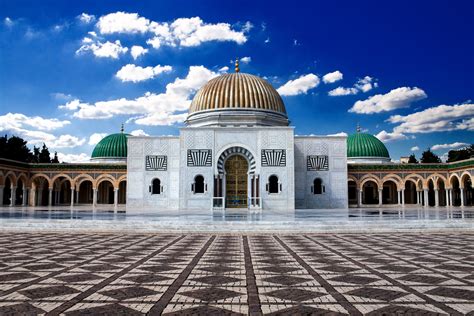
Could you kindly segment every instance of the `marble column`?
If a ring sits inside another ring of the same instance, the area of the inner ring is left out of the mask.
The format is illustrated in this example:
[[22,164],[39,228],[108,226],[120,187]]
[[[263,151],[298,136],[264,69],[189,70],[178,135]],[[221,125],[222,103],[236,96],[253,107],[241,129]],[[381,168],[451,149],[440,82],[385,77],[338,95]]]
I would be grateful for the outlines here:
[[3,204],[4,189],[4,185],[0,185],[0,206],[4,205]]
[[405,203],[405,195],[404,193],[405,189],[402,189],[401,192],[401,203],[404,207]]
[[435,199],[435,207],[439,207],[439,189],[434,189]]
[[11,195],[10,206],[15,206],[16,194],[16,188],[15,186],[11,186]]
[[450,189],[445,189],[445,193],[446,197],[445,196],[446,202],[446,207],[449,207],[450,203],[449,197],[449,193]]
[[398,205],[401,205],[402,204],[401,193],[402,191],[400,190],[398,191],[397,192],[397,199]]
[[53,198],[53,188],[49,188],[48,197],[48,205],[51,206],[52,206],[53,202],[52,200]]
[[79,204],[79,190],[77,190],[76,193],[76,198],[75,203]]
[[97,195],[98,191],[97,188],[93,188],[93,206],[96,206],[97,204]]
[[33,188],[29,188],[29,205],[31,206],[35,206],[35,202],[36,196],[35,191],[37,191]]
[[75,192],[74,187],[71,187],[71,190],[70,203],[71,206],[74,206],[74,198],[75,194],[74,194]]
[[427,207],[429,206],[428,203],[429,205],[428,200],[428,189],[425,189],[423,190],[424,194],[424,206]]
[[382,205],[383,189],[379,189],[378,191],[379,205]]
[[120,189],[116,188],[114,190],[114,207],[117,207],[118,205],[118,194],[119,190]]
[[27,193],[28,191],[26,187],[23,187],[22,205],[23,206],[27,206],[27,198],[28,194]]
[[464,188],[460,188],[460,194],[461,202],[461,206],[465,206],[464,201],[464,192],[465,192]]
[[358,207],[360,207],[364,204],[362,202],[363,194],[363,190],[361,190],[363,189],[359,190],[358,195]]

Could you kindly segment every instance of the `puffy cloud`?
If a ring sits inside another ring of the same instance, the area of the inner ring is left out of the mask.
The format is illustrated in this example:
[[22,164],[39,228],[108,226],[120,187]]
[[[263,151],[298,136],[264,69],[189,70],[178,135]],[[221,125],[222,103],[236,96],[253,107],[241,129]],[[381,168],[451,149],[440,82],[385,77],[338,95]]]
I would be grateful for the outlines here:
[[290,80],[276,90],[283,96],[292,96],[302,94],[306,94],[308,90],[309,90],[318,86],[320,82],[319,78],[314,74],[310,73],[310,74],[300,76],[300,77],[294,80]]
[[458,142],[453,142],[455,143],[447,144],[438,144],[431,147],[431,149],[435,151],[435,150],[448,149],[452,149],[469,146],[469,144],[468,143]]
[[404,140],[408,138],[407,136],[401,133],[391,132],[387,132],[384,130],[380,132],[375,136],[378,138],[378,139],[385,143],[393,141],[402,140]]
[[71,148],[83,145],[84,144],[86,140],[83,138],[81,139],[75,136],[74,136],[68,134],[64,135],[61,135],[53,140],[48,141],[46,142],[48,146],[48,147],[55,148]]
[[247,64],[251,62],[251,57],[247,56],[242,58],[241,57],[240,62],[241,62],[245,64]]
[[56,119],[49,119],[43,118],[39,116],[30,117],[23,114],[17,113],[7,113],[7,114],[0,116],[0,130],[13,130],[20,129],[26,126],[33,127],[39,130],[44,130],[48,131],[60,128],[70,124],[70,121],[64,120],[63,121]]
[[136,13],[116,12],[100,17],[96,25],[101,34],[125,33],[127,34],[146,33],[154,36],[147,40],[147,44],[155,48],[159,48],[163,45],[172,46],[183,46],[188,47],[197,46],[204,42],[213,41],[232,41],[241,44],[245,43],[247,39],[245,33],[249,31],[253,25],[249,22],[244,24],[242,31],[233,30],[230,24],[226,23],[219,23],[213,24],[205,23],[200,17],[186,18],[179,18],[171,23],[163,22],[156,22],[140,16]]
[[338,87],[328,92],[328,95],[331,96],[339,96],[350,95],[354,95],[358,93],[358,90],[355,88],[350,88]]
[[77,55],[90,51],[97,57],[104,58],[109,58],[118,59],[119,55],[124,54],[128,51],[128,47],[122,47],[120,40],[116,40],[115,42],[106,41],[108,42],[103,43],[99,41],[94,41],[87,37],[83,39],[83,44],[76,52]]
[[373,89],[374,88],[378,87],[378,84],[373,77],[367,76],[366,76],[363,78],[358,80],[355,86],[357,89],[363,92],[367,92]]
[[470,103],[466,104],[452,105],[441,105],[433,107],[404,116],[396,115],[391,116],[387,121],[394,124],[400,124],[393,129],[398,133],[424,133],[459,130],[465,130],[474,131],[474,104]]
[[418,151],[421,149],[417,146],[413,146],[413,148],[412,146],[410,150],[413,151]]
[[218,72],[223,73],[224,73],[228,72],[229,68],[228,66],[225,66],[221,68],[218,70]]
[[144,33],[149,30],[150,20],[140,16],[136,13],[114,12],[100,17],[96,25],[99,30],[101,34],[124,33]]
[[134,60],[135,60],[139,57],[147,53],[148,51],[149,50],[140,46],[135,45],[131,47],[131,51],[130,52]]
[[57,100],[66,101],[72,99],[72,95],[71,94],[67,94],[59,92],[55,92],[57,93],[50,93],[51,97]]
[[59,152],[58,153],[58,158],[60,162],[77,163],[89,162],[90,160],[90,156],[84,153],[76,154],[67,154]]
[[120,69],[116,74],[116,77],[120,79],[123,82],[134,82],[134,83],[154,78],[160,74],[172,71],[172,67],[167,65],[164,66],[158,65],[154,67],[149,66],[145,68],[131,64],[127,64]]
[[343,79],[343,75],[340,71],[336,70],[336,71],[329,73],[328,73],[322,77],[324,83],[328,84],[329,83],[333,83],[342,79]]
[[147,134],[144,130],[140,129],[132,131],[129,133],[134,136],[149,136],[149,134]]
[[82,23],[87,24],[94,22],[95,20],[96,19],[94,15],[92,15],[85,13],[83,13],[76,17],[82,22]]
[[378,94],[368,98],[367,100],[363,100],[357,101],[349,111],[350,112],[362,114],[370,114],[383,112],[403,108],[409,107],[411,103],[423,99],[427,97],[426,93],[422,90],[416,87],[412,88],[408,87],[399,87],[401,88],[394,89],[384,95]]
[[250,21],[249,21],[245,22],[245,23],[242,28],[242,30],[244,33],[248,33],[254,26]]
[[140,115],[134,119],[137,124],[148,125],[167,125],[183,121],[187,115],[179,112],[187,110],[191,102],[190,98],[202,85],[219,74],[201,66],[191,66],[187,75],[185,78],[176,78],[174,82],[168,84],[164,93],[157,94],[148,92],[144,95],[135,99],[127,99],[123,98],[109,101],[100,101],[93,104],[83,103],[78,100],[71,101],[59,108],[75,111],[72,116],[83,119],[103,119],[110,118],[117,115]]
[[89,138],[88,144],[91,145],[95,145],[99,143],[104,137],[108,135],[107,133],[93,133]]

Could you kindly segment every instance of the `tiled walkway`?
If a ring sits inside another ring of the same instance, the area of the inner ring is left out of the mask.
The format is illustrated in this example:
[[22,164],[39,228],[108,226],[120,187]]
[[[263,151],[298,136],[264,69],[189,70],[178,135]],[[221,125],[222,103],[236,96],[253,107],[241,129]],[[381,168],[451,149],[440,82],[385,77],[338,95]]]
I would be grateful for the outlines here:
[[455,315],[474,314],[474,234],[356,234],[302,235],[227,235],[93,234],[39,233],[0,233],[0,315],[22,314],[75,315],[138,315],[145,313],[152,315],[226,315],[253,314],[287,315],[392,314],[400,313],[422,315],[450,314]]

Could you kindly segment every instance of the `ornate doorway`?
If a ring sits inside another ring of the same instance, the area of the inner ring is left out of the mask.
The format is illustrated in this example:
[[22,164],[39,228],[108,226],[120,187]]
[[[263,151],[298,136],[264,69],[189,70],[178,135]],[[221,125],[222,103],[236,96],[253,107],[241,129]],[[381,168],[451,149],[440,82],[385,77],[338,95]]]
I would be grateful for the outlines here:
[[225,200],[227,208],[247,208],[248,204],[248,162],[243,156],[239,155],[233,155],[226,160],[225,165],[225,178],[226,180],[225,185],[226,196]]

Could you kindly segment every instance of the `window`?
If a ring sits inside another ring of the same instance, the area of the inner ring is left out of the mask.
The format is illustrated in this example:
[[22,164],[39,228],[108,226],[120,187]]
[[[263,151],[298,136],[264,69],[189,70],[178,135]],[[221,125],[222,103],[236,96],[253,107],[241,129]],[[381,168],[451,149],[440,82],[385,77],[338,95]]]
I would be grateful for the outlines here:
[[269,180],[267,185],[267,189],[268,193],[272,194],[273,193],[279,193],[281,190],[281,184],[279,184],[278,177],[275,175],[273,175],[269,177]]
[[162,190],[161,183],[160,179],[156,178],[152,180],[151,191],[151,193],[152,195],[157,194],[161,194]]
[[194,182],[192,186],[192,191],[195,193],[204,193],[206,185],[205,186],[204,177],[201,175],[199,175],[194,178]]
[[315,178],[313,182],[312,192],[315,194],[321,194],[325,192],[325,187],[322,183],[322,180],[319,178]]

